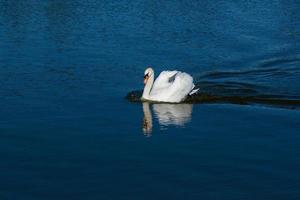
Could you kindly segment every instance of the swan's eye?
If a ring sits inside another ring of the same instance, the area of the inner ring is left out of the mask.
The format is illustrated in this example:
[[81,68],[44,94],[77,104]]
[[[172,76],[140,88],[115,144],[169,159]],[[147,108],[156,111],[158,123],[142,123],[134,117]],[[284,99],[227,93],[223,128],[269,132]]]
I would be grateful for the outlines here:
[[149,75],[147,73],[145,76],[144,74],[144,79],[148,78]]

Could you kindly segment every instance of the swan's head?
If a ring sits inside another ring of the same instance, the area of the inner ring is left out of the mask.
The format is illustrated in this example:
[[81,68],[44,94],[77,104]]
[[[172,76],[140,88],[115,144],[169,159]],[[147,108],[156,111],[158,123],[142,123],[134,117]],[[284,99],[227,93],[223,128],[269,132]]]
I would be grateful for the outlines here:
[[149,78],[149,77],[153,76],[154,72],[154,70],[150,67],[149,67],[145,70],[144,75],[144,82],[145,86],[147,82]]

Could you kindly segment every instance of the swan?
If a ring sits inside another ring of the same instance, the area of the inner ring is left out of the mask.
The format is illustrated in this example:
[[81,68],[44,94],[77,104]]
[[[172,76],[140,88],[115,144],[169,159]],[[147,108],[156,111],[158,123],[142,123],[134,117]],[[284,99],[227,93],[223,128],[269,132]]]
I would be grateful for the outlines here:
[[141,99],[143,101],[168,102],[173,103],[178,103],[182,101],[189,95],[196,93],[200,89],[194,89],[195,85],[194,85],[192,76],[184,72],[176,71],[165,71],[161,72],[154,82],[154,70],[150,67],[145,70],[144,75],[144,88],[143,93]]

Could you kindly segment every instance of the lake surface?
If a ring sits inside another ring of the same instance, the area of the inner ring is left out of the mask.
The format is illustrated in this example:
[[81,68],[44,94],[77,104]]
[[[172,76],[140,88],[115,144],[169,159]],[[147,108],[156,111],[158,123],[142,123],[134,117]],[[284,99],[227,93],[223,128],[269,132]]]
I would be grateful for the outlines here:
[[[292,200],[300,199],[300,51],[300,2],[296,0],[228,1],[143,1],[49,0],[0,0],[0,199],[208,199],[248,200],[257,199],[277,199]],[[191,73],[201,93],[215,98],[180,104],[150,104],[131,101],[125,98],[128,93],[143,88],[143,71],[149,64],[157,72],[174,69]]]

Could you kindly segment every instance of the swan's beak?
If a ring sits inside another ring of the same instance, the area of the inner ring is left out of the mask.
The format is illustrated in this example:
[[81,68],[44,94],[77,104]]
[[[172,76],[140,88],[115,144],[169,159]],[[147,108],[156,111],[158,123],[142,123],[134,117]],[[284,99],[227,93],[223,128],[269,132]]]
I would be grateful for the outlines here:
[[148,74],[147,73],[144,77],[144,84],[145,86],[149,78]]

